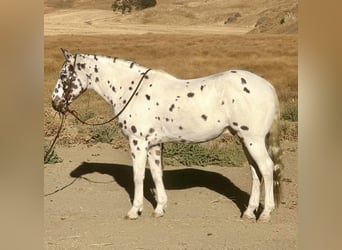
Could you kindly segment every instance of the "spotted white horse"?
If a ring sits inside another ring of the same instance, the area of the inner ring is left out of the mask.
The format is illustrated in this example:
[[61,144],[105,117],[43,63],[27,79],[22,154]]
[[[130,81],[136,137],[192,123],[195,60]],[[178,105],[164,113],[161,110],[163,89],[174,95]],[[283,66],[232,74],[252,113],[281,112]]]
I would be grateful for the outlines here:
[[133,162],[134,184],[134,198],[132,206],[127,215],[128,219],[137,219],[143,208],[143,182],[145,171],[146,159],[148,161],[155,185],[157,205],[154,212],[154,216],[159,217],[164,215],[167,202],[167,197],[162,178],[162,143],[169,142],[186,142],[191,143],[208,141],[217,137],[228,129],[240,137],[252,171],[252,188],[248,206],[242,216],[249,219],[256,219],[255,212],[259,207],[261,179],[264,181],[265,191],[264,208],[260,216],[260,220],[269,221],[271,212],[275,207],[274,197],[278,201],[280,186],[280,176],[281,168],[279,138],[279,108],[278,99],[274,89],[268,81],[252,73],[241,70],[232,70],[196,79],[183,80],[159,70],[152,70],[132,62],[113,57],[83,54],[74,54],[62,49],[66,60],[62,66],[56,86],[52,95],[52,105],[57,112],[65,113],[68,109],[68,105],[87,89],[93,89],[109,103],[113,106],[115,114],[122,112],[118,118],[118,124],[124,134],[128,137],[131,150],[131,157]]

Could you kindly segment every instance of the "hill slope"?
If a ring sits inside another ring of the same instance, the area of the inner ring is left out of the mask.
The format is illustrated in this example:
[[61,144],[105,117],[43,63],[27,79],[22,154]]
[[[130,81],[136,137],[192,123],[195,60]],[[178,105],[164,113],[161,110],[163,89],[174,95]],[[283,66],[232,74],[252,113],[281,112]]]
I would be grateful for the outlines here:
[[[111,9],[112,0],[45,0],[45,18],[63,13],[73,11],[79,16],[79,13],[89,13],[86,11],[92,11],[92,16],[95,20],[98,18],[102,19],[105,11],[108,22],[119,24],[137,24],[160,25],[175,25],[179,26],[200,25],[243,27],[248,28],[253,33],[263,32],[274,33],[296,33],[298,30],[298,0],[253,0],[255,1],[244,0],[158,0],[156,6],[142,11],[133,11],[132,13],[123,15],[118,12],[112,12]],[[99,11],[97,16],[95,10]]]

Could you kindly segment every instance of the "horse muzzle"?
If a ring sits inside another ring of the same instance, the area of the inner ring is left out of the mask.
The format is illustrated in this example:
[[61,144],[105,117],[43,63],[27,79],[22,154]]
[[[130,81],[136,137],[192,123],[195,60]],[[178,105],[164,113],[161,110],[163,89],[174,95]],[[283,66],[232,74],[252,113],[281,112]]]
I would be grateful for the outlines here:
[[53,99],[52,100],[52,106],[54,110],[58,111],[58,112],[63,114],[66,113],[67,109],[67,102],[63,99],[57,96]]

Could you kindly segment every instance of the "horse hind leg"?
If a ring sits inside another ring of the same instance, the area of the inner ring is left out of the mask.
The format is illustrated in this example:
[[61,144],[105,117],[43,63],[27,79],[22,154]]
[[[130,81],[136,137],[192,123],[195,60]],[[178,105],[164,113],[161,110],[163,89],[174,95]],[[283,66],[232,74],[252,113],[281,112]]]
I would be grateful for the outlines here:
[[260,187],[260,180],[256,170],[258,169],[264,181],[265,193],[265,203],[264,208],[259,218],[260,221],[269,221],[271,217],[271,212],[275,207],[273,191],[273,175],[274,165],[267,151],[264,137],[249,139],[251,138],[244,138],[244,143],[245,147],[248,151],[249,155],[257,166],[257,168],[252,166],[252,174],[253,180],[251,196],[249,202],[247,210],[244,213],[244,217],[252,217],[253,219],[254,211],[259,207]]
[[255,213],[259,207],[260,195],[260,179],[256,171],[256,170],[255,166],[251,165],[250,164],[250,168],[252,173],[252,188],[250,197],[247,209],[245,210],[243,214],[243,218],[250,220],[256,220],[256,216]]
[[256,213],[259,207],[260,201],[260,187],[262,178],[259,168],[258,170],[258,166],[254,160],[251,156],[248,150],[244,144],[245,143],[242,143],[244,152],[246,156],[251,170],[252,176],[252,186],[251,193],[247,209],[244,211],[242,217],[249,220],[254,221],[256,220]]

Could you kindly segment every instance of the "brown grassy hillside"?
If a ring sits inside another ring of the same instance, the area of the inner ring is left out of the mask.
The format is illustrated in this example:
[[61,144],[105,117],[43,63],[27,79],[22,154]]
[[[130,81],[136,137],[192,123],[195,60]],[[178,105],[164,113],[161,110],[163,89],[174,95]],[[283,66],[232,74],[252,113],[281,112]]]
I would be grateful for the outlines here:
[[44,4],[45,10],[54,11],[54,10],[63,9],[73,8],[84,9],[99,9],[106,10],[110,9],[111,5],[114,2],[111,0],[44,0]]

